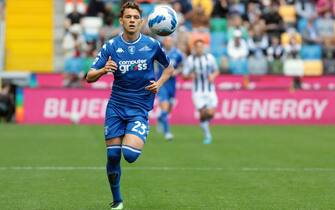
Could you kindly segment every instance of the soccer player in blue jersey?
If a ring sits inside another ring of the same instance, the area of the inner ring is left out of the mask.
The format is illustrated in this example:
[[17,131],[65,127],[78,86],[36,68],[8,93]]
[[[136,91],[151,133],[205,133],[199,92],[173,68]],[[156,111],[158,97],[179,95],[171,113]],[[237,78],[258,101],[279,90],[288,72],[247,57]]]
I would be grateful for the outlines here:
[[[169,79],[160,89],[157,95],[159,101],[161,112],[158,118],[158,126],[162,127],[164,134],[166,140],[172,140],[173,136],[171,132],[168,120],[168,116],[172,109],[174,104],[176,92],[176,77],[177,71],[175,71],[174,76]],[[166,51],[172,65],[173,65],[174,69],[177,70],[182,66],[183,56],[182,52],[173,46],[173,41],[172,37],[165,37],[163,40],[163,46]],[[164,68],[160,64],[157,74],[157,79],[162,75]]]
[[[114,75],[114,81],[112,89],[112,93],[106,110],[105,125],[105,137],[107,149],[107,174],[114,201],[111,204],[111,209],[123,209],[123,202],[120,190],[120,181],[121,173],[120,160],[122,154],[127,162],[132,163],[139,157],[146,140],[149,131],[148,118],[148,113],[153,107],[154,98],[160,87],[167,81],[174,71],[169,59],[158,41],[150,37],[140,34],[142,23],[141,10],[136,2],[127,2],[121,8],[119,21],[123,29],[123,33],[104,44],[86,77],[87,82],[95,82],[102,76],[111,73]],[[165,69],[160,77],[156,82],[153,65],[156,59]]]

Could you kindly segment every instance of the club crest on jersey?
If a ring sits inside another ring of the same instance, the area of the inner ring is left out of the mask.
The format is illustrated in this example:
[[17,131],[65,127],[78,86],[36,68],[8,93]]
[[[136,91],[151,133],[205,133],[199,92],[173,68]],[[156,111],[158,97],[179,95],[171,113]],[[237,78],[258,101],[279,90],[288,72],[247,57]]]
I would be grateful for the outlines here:
[[135,48],[136,50],[135,46],[129,46],[128,48],[128,52],[131,54],[135,54]]

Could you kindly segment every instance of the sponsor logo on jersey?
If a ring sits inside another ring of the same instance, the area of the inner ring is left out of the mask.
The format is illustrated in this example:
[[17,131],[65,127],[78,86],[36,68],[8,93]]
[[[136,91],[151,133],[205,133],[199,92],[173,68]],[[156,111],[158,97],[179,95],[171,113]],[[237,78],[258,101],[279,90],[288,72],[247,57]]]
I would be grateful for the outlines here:
[[143,71],[148,69],[147,59],[139,59],[137,60],[123,61],[119,61],[118,65],[120,70],[122,74],[124,74],[129,71]]
[[121,48],[119,48],[115,51],[118,53],[123,53],[125,51]]
[[146,45],[140,49],[138,50],[141,51],[151,51],[152,49]]
[[135,54],[135,48],[136,50],[135,46],[129,46],[128,48],[128,52],[131,54]]

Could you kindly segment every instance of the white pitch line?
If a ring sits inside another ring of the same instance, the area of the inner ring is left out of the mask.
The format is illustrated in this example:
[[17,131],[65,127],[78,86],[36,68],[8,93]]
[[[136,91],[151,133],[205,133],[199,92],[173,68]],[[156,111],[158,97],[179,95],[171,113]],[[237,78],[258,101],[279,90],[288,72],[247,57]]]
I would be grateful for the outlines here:
[[[234,168],[212,167],[123,167],[122,170],[146,171],[216,171],[239,172],[335,172],[335,168],[296,168],[272,167],[266,168],[248,167]],[[7,171],[14,170],[21,171],[25,170],[36,171],[93,171],[105,170],[105,167],[97,166],[10,166],[6,167],[0,167],[0,171]]]

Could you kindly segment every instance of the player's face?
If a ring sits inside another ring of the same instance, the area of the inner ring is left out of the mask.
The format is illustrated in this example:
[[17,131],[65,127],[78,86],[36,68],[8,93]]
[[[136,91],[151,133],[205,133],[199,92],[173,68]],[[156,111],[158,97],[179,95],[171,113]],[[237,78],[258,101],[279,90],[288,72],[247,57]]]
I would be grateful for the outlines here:
[[197,41],[194,46],[195,54],[198,55],[202,55],[204,52],[204,43],[200,41]]
[[138,33],[141,29],[142,21],[140,13],[135,9],[129,8],[128,8],[124,10],[124,14],[123,15],[119,20],[121,25],[123,26],[124,30],[125,33],[132,34]]

